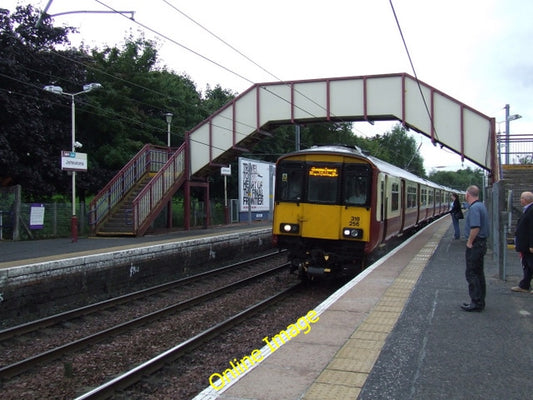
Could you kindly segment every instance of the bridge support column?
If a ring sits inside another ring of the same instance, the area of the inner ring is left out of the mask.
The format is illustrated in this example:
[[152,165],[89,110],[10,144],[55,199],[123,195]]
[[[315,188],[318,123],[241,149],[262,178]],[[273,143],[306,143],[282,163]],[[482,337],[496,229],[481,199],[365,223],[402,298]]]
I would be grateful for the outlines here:
[[172,221],[173,217],[172,208],[172,200],[169,200],[167,204],[167,229],[171,229],[172,227]]
[[204,187],[204,227],[206,230],[209,226],[210,217],[209,182],[188,181],[185,182],[184,205],[184,230],[190,230],[191,212],[191,187]]

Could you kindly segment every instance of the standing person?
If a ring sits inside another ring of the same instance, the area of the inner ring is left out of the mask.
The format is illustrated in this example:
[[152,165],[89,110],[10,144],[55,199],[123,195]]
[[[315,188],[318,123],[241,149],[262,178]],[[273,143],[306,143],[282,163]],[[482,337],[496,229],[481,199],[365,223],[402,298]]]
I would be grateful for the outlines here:
[[454,193],[453,192],[451,196],[453,203],[450,212],[454,229],[454,239],[459,239],[460,237],[460,233],[459,220],[464,218],[461,208],[461,204],[458,198],[458,194]]
[[517,227],[515,233],[515,247],[517,252],[519,252],[523,269],[523,277],[518,286],[512,287],[511,290],[517,292],[529,292],[531,288],[531,282],[533,275],[533,207],[530,206],[533,202],[533,193],[526,191],[521,194],[520,201],[523,208],[523,213],[517,223]]
[[485,307],[486,284],[484,272],[484,256],[487,250],[487,239],[489,235],[488,213],[486,207],[479,199],[479,188],[474,185],[467,187],[466,194],[466,200],[470,206],[465,221],[465,231],[468,236],[466,244],[465,258],[466,264],[465,276],[468,284],[469,294],[471,299],[470,303],[464,303],[461,307],[464,311],[471,312],[481,312]]

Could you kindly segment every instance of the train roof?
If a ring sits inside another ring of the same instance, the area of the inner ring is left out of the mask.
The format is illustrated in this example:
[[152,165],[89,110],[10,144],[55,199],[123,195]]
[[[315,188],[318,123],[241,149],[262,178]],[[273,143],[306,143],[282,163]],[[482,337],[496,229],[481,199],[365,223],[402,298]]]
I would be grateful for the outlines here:
[[289,153],[281,157],[280,160],[287,157],[300,154],[329,154],[334,153],[339,155],[350,156],[366,159],[378,169],[383,172],[428,186],[458,193],[459,191],[453,189],[436,183],[420,177],[412,173],[373,156],[368,155],[365,151],[356,146],[336,145],[324,145],[322,146],[314,146],[310,148]]

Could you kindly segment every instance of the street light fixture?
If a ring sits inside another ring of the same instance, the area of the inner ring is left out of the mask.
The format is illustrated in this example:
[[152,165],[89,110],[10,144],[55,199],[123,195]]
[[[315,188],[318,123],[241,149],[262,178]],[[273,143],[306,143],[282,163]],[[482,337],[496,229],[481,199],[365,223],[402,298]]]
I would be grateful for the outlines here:
[[[84,85],[82,91],[74,93],[68,93],[63,91],[62,87],[53,85],[48,85],[43,88],[44,90],[55,94],[69,96],[71,99],[71,150],[74,154],[77,148],[82,147],[81,143],[76,141],[75,132],[75,96],[98,89],[103,87],[100,83],[90,83]],[[77,242],[78,236],[78,226],[76,212],[76,192],[75,188],[76,178],[76,171],[72,171],[72,206],[71,229],[72,242]]]
[[170,137],[170,127],[173,115],[172,113],[168,112],[165,115],[166,120],[167,124],[167,146],[170,147],[170,142],[171,144]]

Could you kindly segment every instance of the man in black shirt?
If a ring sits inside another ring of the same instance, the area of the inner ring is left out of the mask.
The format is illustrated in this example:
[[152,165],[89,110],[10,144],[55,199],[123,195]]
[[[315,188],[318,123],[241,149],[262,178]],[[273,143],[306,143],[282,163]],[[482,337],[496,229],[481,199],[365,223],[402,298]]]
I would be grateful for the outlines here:
[[529,292],[531,289],[531,282],[533,275],[533,207],[530,206],[533,202],[533,193],[528,191],[521,193],[520,201],[523,208],[523,213],[518,221],[515,233],[515,245],[516,251],[520,253],[523,270],[523,277],[518,286],[512,287],[511,290],[517,292]]

